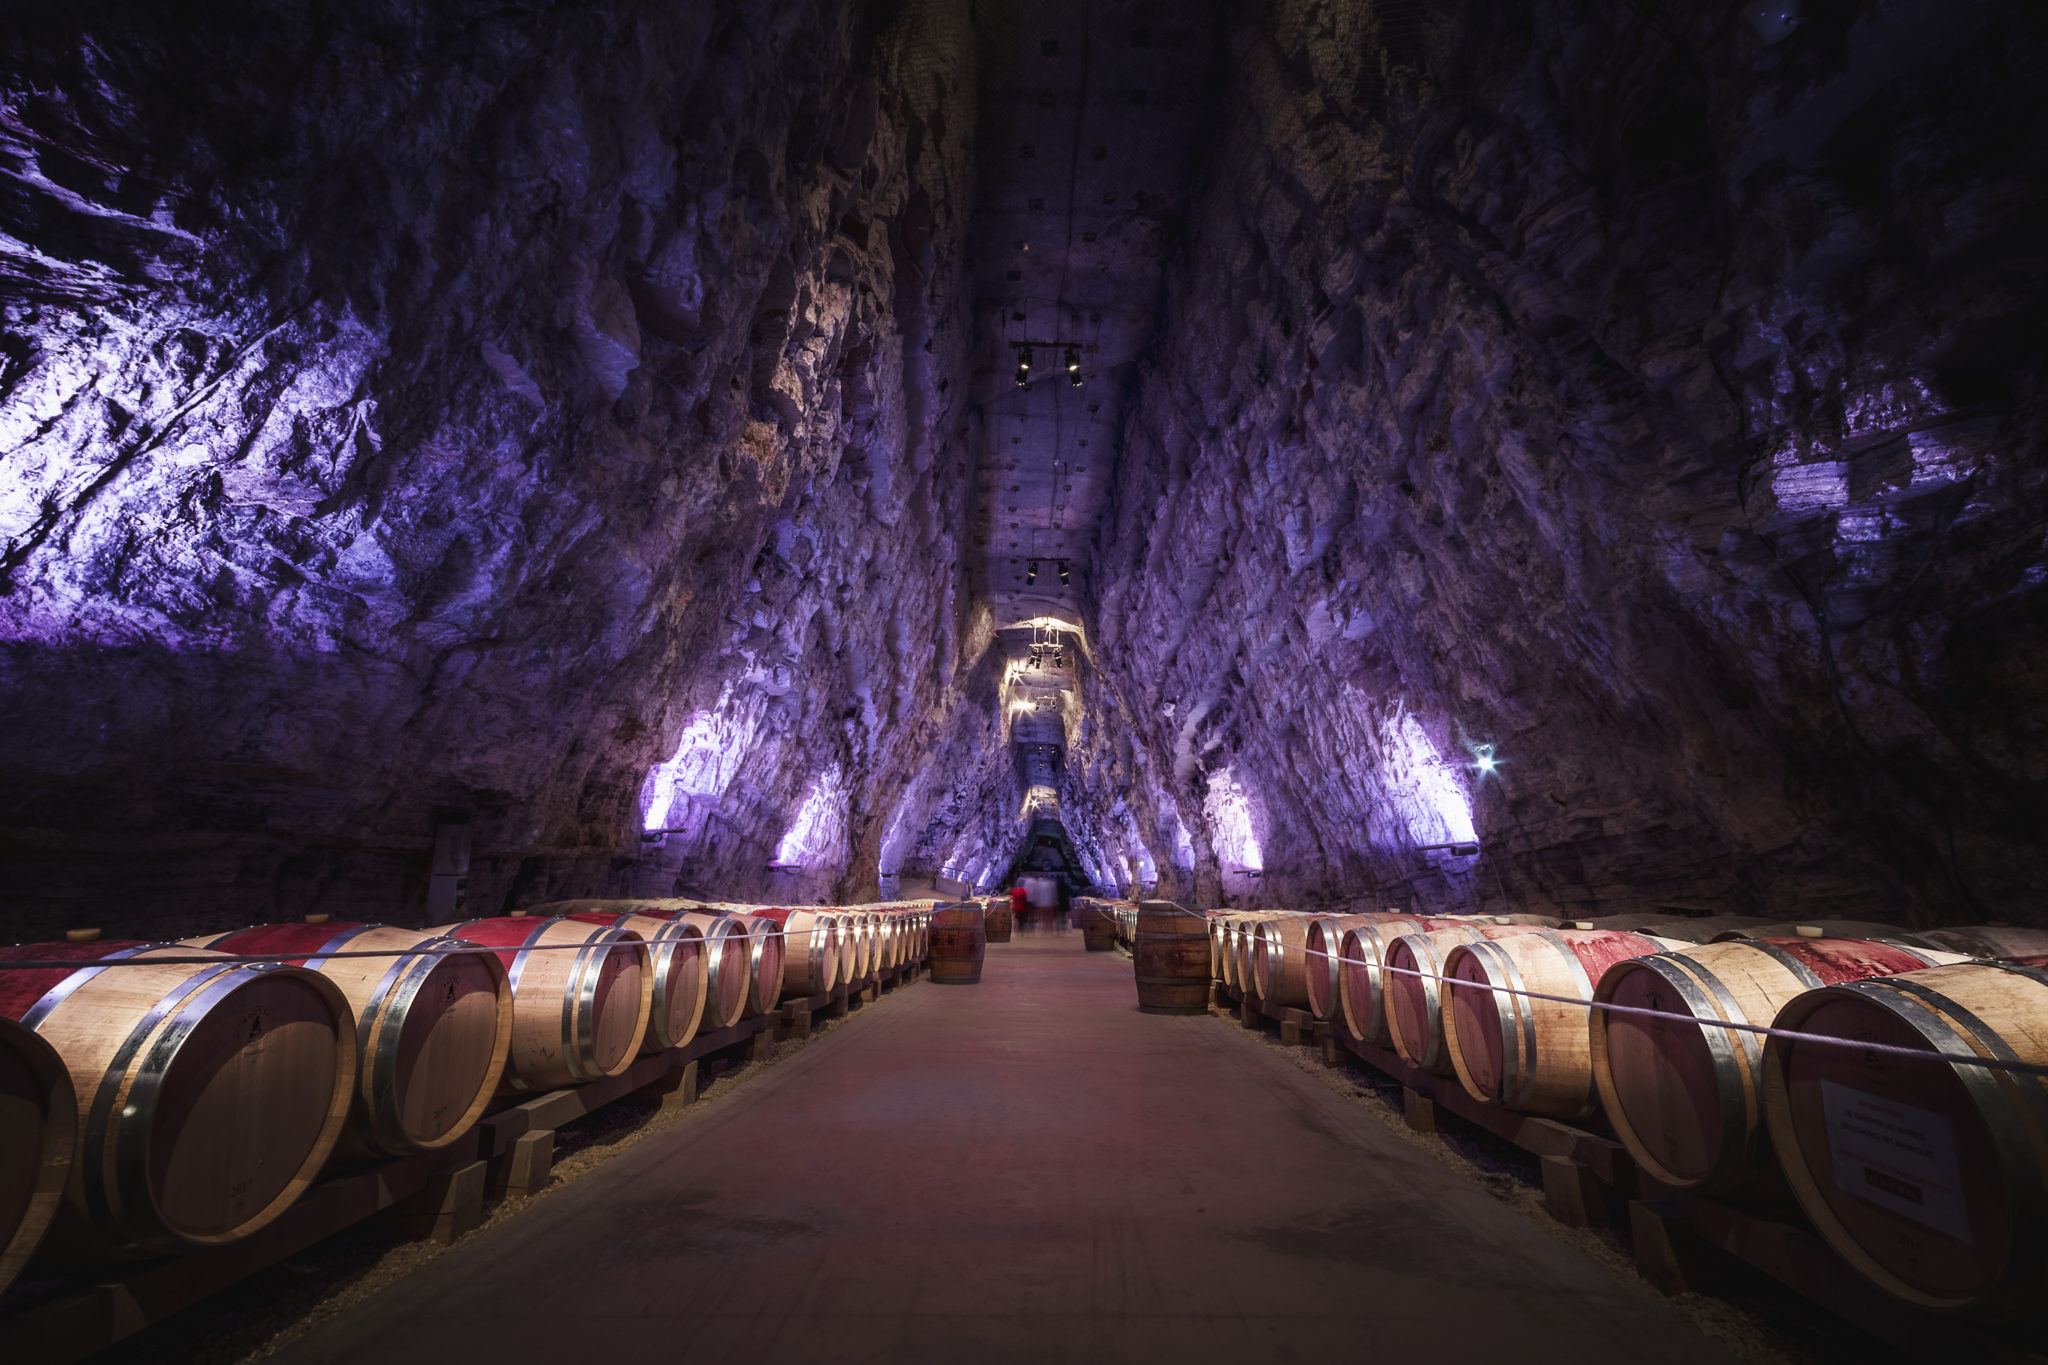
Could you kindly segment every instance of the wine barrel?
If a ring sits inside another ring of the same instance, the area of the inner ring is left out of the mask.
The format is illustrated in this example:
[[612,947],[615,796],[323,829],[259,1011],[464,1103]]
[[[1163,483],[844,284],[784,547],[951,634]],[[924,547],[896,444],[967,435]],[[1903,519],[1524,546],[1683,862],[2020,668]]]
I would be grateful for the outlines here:
[[[1627,931],[1540,930],[1533,933],[1452,947],[1445,961],[1450,997],[1442,1010],[1447,1046],[1456,1073],[1466,1092],[1483,1101],[1558,1118],[1578,1118],[1590,1113],[1596,1102],[1589,1043],[1589,1003],[1596,983],[1617,962],[1685,945]],[[1564,999],[1534,999],[1512,992],[1530,992]]]
[[545,1090],[607,1078],[625,1071],[638,1054],[651,1017],[653,977],[647,946],[637,933],[613,925],[591,924],[564,917],[507,916],[470,920],[438,927],[438,932],[495,950],[509,975],[513,998],[513,1023],[506,1082],[515,1091]]
[[1341,1018],[1339,971],[1344,931],[1359,925],[1374,923],[1381,917],[1372,913],[1334,916],[1317,916],[1310,919],[1303,950],[1307,957],[1305,987],[1310,1011],[1319,1019]]
[[1391,1043],[1381,969],[1387,950],[1395,939],[1407,933],[1432,931],[1470,920],[1397,914],[1378,914],[1371,923],[1346,929],[1341,938],[1338,980],[1340,1011],[1352,1036],[1368,1044],[1385,1047]]
[[1288,914],[1261,922],[1254,928],[1251,961],[1252,975],[1259,997],[1266,1005],[1275,1008],[1304,1006],[1308,1001],[1306,980],[1309,964],[1305,952],[1309,923],[1308,916]]
[[734,916],[722,911],[691,910],[674,912],[677,919],[697,929],[704,939],[707,969],[704,1023],[713,1029],[731,1028],[746,1015],[752,971],[752,939],[745,925]]
[[696,926],[659,913],[615,913],[600,911],[575,913],[565,917],[581,923],[611,925],[636,933],[646,944],[653,978],[649,1022],[640,1050],[644,1056],[687,1045],[698,1032],[706,1007],[709,975],[708,958],[704,937]]
[[1786,921],[1744,925],[1717,933],[1712,941],[1731,941],[1747,938],[1843,938],[1900,942],[1923,947],[1940,947],[1897,924],[1874,921],[1817,920]]
[[819,912],[821,919],[829,925],[831,940],[836,950],[837,960],[834,969],[835,983],[845,983],[854,980],[858,953],[857,933],[858,929],[853,917],[842,910],[832,909]]
[[1773,922],[1756,916],[1679,916],[1651,911],[1591,917],[1565,921],[1559,927],[1580,930],[1620,930],[1643,933],[1684,943],[1705,943],[1710,941],[1754,937]]
[[846,917],[851,926],[850,940],[853,946],[853,960],[848,981],[863,982],[877,971],[875,931],[869,914],[858,911],[846,911]]
[[1916,970],[1956,956],[1879,940],[1777,938],[1702,944],[1619,962],[1598,980],[1595,1000],[1669,1015],[1669,1021],[1595,1009],[1589,1038],[1595,1080],[1608,1120],[1641,1166],[1664,1185],[1721,1194],[1738,1190],[1768,1168],[1770,1156],[1763,1126],[1761,1090],[1762,1036],[1693,1021],[1767,1025],[1791,998],[1825,985]]
[[839,978],[840,947],[836,922],[823,912],[794,908],[766,910],[762,917],[780,924],[783,934],[784,994],[795,997],[810,997],[830,992]]
[[243,964],[208,950],[164,944],[94,942],[19,945],[0,949],[0,960],[77,963],[72,966],[0,971],[0,1014],[34,1030],[61,1057],[75,1095],[79,1144],[71,1180],[44,1242],[43,1254],[65,1263],[174,1252],[234,1242],[263,1228],[290,1206],[315,1178],[342,1133],[354,1095],[357,1049],[350,1005],[334,983],[318,973],[280,964]]
[[2048,930],[2002,925],[1979,925],[1917,931],[1916,938],[1933,943],[1943,949],[1976,958],[2002,960],[2033,966],[2048,966]]
[[1238,918],[1238,932],[1233,941],[1232,976],[1239,988],[1246,996],[1256,998],[1258,991],[1258,982],[1253,969],[1259,926],[1278,917],[1277,911],[1248,912]]
[[1536,926],[1520,924],[1471,923],[1396,937],[1387,948],[1379,984],[1387,999],[1384,1007],[1387,1029],[1396,1052],[1412,1065],[1439,1075],[1453,1074],[1441,1010],[1447,954],[1456,946],[1540,932]]
[[752,913],[733,916],[747,935],[748,947],[747,997],[744,1018],[773,1012],[779,1003],[783,987],[785,950],[781,927],[777,921]]
[[1012,938],[1016,915],[1008,904],[995,902],[985,912],[985,930],[987,941],[991,943],[1009,942]]
[[936,909],[932,918],[931,981],[935,984],[977,984],[981,978],[986,945],[985,921],[987,912],[977,903],[961,902]]
[[0,1294],[4,1292],[37,1247],[60,1204],[71,1171],[78,1130],[78,1111],[74,1088],[60,1056],[37,1033],[10,1019],[0,1019]]
[[1943,1061],[1939,1054],[1986,1057],[2048,1067],[2048,971],[2016,964],[1969,962],[1829,986],[1797,996],[1773,1020],[1777,1028],[1927,1053],[1927,1059],[1772,1036],[1763,1059],[1765,1116],[1780,1166],[1802,1207],[1828,1243],[1865,1277],[1896,1297],[1923,1308],[2004,1317],[2031,1315],[2048,1300],[2048,1078]]
[[1170,902],[1150,901],[1138,905],[1133,942],[1133,965],[1140,1009],[1163,1013],[1199,1013],[1207,1011],[1209,995],[1210,924],[1204,916]]
[[[405,1155],[444,1148],[472,1129],[495,1093],[507,1059],[512,1029],[512,997],[507,973],[497,955],[483,950],[447,952],[458,943],[428,931],[367,924],[321,922],[260,925],[186,942],[236,955],[283,955],[291,964],[319,972],[338,987],[353,1009],[357,1043],[356,1100],[339,1147],[348,1155]],[[327,954],[391,952],[391,957],[331,957]]]
[[1092,902],[1076,900],[1074,918],[1082,932],[1084,950],[1090,952],[1113,951],[1117,945],[1116,924],[1107,911]]

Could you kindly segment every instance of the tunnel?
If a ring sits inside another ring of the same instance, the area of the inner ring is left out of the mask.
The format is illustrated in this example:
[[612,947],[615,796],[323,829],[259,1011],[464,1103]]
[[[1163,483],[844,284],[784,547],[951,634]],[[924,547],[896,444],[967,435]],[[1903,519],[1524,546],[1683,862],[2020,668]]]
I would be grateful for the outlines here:
[[2048,249],[2048,25],[2022,0],[375,0],[107,1],[0,14],[0,944],[0,1353],[19,1361],[761,1353],[897,1360],[1304,1360],[1363,1349],[1590,1360],[2020,1359],[2048,1335]]

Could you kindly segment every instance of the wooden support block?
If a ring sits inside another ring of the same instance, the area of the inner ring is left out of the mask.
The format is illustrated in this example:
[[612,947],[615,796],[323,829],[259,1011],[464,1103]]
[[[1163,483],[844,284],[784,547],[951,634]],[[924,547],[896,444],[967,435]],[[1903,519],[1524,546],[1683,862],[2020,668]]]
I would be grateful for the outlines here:
[[1652,1201],[1630,1200],[1629,1207],[1631,1237],[1638,1269],[1656,1288],[1669,1295],[1702,1290],[1711,1284],[1711,1268],[1706,1259],[1709,1250],[1688,1217],[1674,1209]]
[[1312,1045],[1315,1040],[1316,1020],[1305,1011],[1290,1008],[1282,1010],[1280,1017],[1280,1031],[1283,1044],[1294,1046]]
[[416,1240],[430,1240],[446,1245],[479,1226],[482,1220],[482,1205],[487,1183],[488,1163],[478,1160],[436,1172],[420,1194],[394,1207],[393,1220],[399,1235]]
[[525,1198],[537,1193],[550,1183],[555,1134],[552,1129],[527,1132],[514,1140],[506,1151],[488,1163],[490,1189],[511,1198]]
[[1425,1133],[1435,1133],[1439,1131],[1439,1123],[1435,1101],[1411,1088],[1404,1087],[1404,1117],[1407,1124],[1414,1131]]
[[1612,1226],[1616,1220],[1616,1205],[1607,1188],[1598,1180],[1592,1167],[1569,1157],[1545,1154],[1541,1159],[1545,1206],[1551,1216],[1567,1227]]
[[1210,982],[1208,1003],[1211,1009],[1223,1010],[1229,1008],[1229,1001],[1221,981]]
[[1240,1001],[1238,1008],[1241,1026],[1247,1029],[1260,1029],[1263,1024],[1263,1017],[1250,999],[1246,998]]
[[1314,1044],[1319,1051],[1321,1061],[1326,1068],[1335,1069],[1345,1066],[1347,1055],[1335,1030],[1328,1021],[1318,1021],[1314,1031]]
[[699,1062],[694,1060],[685,1065],[676,1073],[672,1082],[662,1093],[661,1108],[667,1110],[686,1107],[695,1103],[698,1097]]
[[811,1008],[808,1001],[802,1001],[783,1006],[781,1021],[776,1030],[776,1035],[779,1040],[807,1038],[811,1031]]
[[870,979],[861,992],[858,1003],[863,1005],[875,1003],[879,998],[879,986],[877,981]]
[[850,1009],[848,988],[843,984],[835,988],[827,1007],[826,1011],[829,1018],[842,1019],[846,1017]]
[[746,1042],[744,1055],[747,1062],[766,1061],[774,1056],[777,1046],[775,1027],[771,1024],[752,1035]]

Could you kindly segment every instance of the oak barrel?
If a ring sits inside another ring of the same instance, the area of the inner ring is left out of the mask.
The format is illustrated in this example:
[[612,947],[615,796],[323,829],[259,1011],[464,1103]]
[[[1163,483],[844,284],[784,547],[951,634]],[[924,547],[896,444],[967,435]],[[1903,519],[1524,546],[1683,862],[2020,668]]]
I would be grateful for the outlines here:
[[1077,900],[1074,909],[1074,918],[1082,933],[1084,950],[1092,952],[1111,951],[1117,947],[1116,924],[1108,910],[1093,901]]
[[839,978],[840,947],[836,921],[823,912],[797,908],[764,910],[762,917],[780,924],[783,934],[784,994],[797,998],[819,995],[830,991]]
[[1308,960],[1304,951],[1308,935],[1309,917],[1296,914],[1282,914],[1257,924],[1253,931],[1251,960],[1252,976],[1259,999],[1273,1008],[1305,1006],[1308,1002],[1307,985]]
[[[336,984],[354,1012],[357,1045],[356,1100],[341,1145],[346,1155],[404,1155],[440,1149],[462,1137],[481,1116],[497,1088],[508,1055],[512,1024],[512,997],[507,973],[497,955],[483,950],[444,951],[461,945],[432,931],[378,925],[322,922],[261,925],[187,942],[236,955],[283,955],[294,965],[318,972]],[[388,957],[329,957],[328,953],[393,953]]]
[[1310,920],[1304,947],[1307,960],[1305,986],[1309,1009],[1319,1019],[1341,1018],[1339,971],[1345,930],[1374,922],[1381,917],[1371,914],[1333,916],[1316,916]]
[[655,913],[611,913],[607,911],[583,911],[566,917],[581,923],[616,926],[635,933],[646,943],[653,980],[650,1001],[649,1023],[640,1049],[643,1056],[683,1046],[693,1039],[701,1025],[707,1004],[709,963],[704,936],[696,926],[674,917]]
[[1589,1038],[1596,1085],[1609,1121],[1641,1166],[1664,1185],[1721,1194],[1738,1190],[1768,1169],[1770,1154],[1763,1124],[1761,1084],[1762,1036],[1699,1024],[1697,1019],[1766,1026],[1790,999],[1825,985],[1916,970],[1956,956],[1879,940],[1776,938],[1709,943],[1622,961],[1608,970],[1596,985],[1595,1000],[1671,1016],[1667,1020],[1595,1009]]
[[1540,932],[1535,926],[1516,924],[1470,923],[1423,932],[1400,935],[1387,948],[1379,985],[1385,996],[1386,1027],[1396,1052],[1412,1065],[1436,1074],[1449,1075],[1453,1072],[1442,1015],[1447,955],[1456,946]]
[[76,1094],[61,1058],[41,1036],[11,1019],[0,1019],[0,1294],[4,1292],[38,1246],[61,1201],[71,1171],[78,1129]]
[[2048,930],[2006,925],[1977,925],[1917,931],[1916,938],[1971,957],[2009,961],[2034,966],[2048,966]]
[[744,1016],[755,1016],[772,1012],[779,1003],[783,988],[785,950],[781,926],[774,920],[750,912],[733,916],[747,936],[748,946],[747,998]]
[[1343,1019],[1352,1036],[1375,1046],[1391,1045],[1381,967],[1394,940],[1407,933],[1431,931],[1465,922],[1454,918],[1388,914],[1375,916],[1373,922],[1347,929],[1341,937],[1339,972],[1339,1004]]
[[1016,916],[1010,905],[1002,900],[990,901],[985,913],[985,930],[987,941],[992,943],[1009,942],[1012,937]]
[[1170,902],[1150,901],[1138,905],[1133,942],[1133,966],[1139,1005],[1142,1010],[1167,1013],[1206,1013],[1209,998],[1210,924],[1204,916]]
[[1922,1308],[2006,1317],[2036,1313],[2048,1299],[2048,1077],[1942,1061],[1940,1052],[2048,1066],[2048,970],[2006,963],[1964,962],[1875,979],[1834,984],[1796,997],[1777,1014],[1774,1027],[1925,1053],[1928,1059],[1773,1036],[1764,1045],[1765,1117],[1779,1164],[1801,1205],[1823,1237],[1859,1272],[1888,1292]]
[[[1591,1112],[1596,1101],[1590,1051],[1589,1003],[1596,983],[1616,962],[1682,945],[1626,931],[1540,930],[1534,933],[1455,946],[1445,959],[1450,997],[1442,1010],[1447,1045],[1456,1074],[1467,1092],[1482,1101],[1559,1118],[1576,1118]],[[1560,998],[1532,999],[1516,991]]]
[[977,984],[981,978],[986,945],[985,910],[976,902],[960,902],[935,909],[932,918],[930,980],[935,984]]
[[44,1254],[70,1262],[175,1252],[236,1241],[261,1229],[290,1206],[315,1178],[341,1134],[354,1096],[357,1049],[350,1006],[335,984],[316,972],[278,964],[242,964],[208,950],[175,945],[95,942],[21,945],[0,949],[0,960],[77,962],[78,966],[0,971],[0,1014],[35,1030],[61,1057],[75,1093],[79,1143],[73,1176],[44,1243]]
[[705,1007],[702,1026],[716,1030],[734,1026],[746,1014],[752,970],[752,939],[745,925],[735,916],[723,911],[686,910],[674,912],[676,919],[697,929],[704,939],[707,970]]
[[637,933],[612,925],[592,924],[565,917],[506,916],[471,920],[439,927],[440,932],[494,949],[507,968],[514,1000],[512,1036],[506,1082],[514,1090],[544,1090],[606,1078],[624,1071],[638,1055],[651,1017],[653,977],[647,946]]

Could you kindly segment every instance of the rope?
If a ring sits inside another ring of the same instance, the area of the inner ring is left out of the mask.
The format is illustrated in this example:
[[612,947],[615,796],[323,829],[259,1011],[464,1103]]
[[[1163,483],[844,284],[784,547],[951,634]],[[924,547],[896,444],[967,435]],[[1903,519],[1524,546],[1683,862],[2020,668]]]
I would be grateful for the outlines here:
[[[1962,1053],[1926,1050],[1747,1023],[1700,1017],[1602,1001],[1561,996],[1457,978],[1358,959],[1307,948],[1305,944],[1298,949],[1282,950],[1378,970],[1463,987],[1626,1015],[1641,1016],[1672,1023],[1690,1022],[1704,1029],[1709,1027],[1919,1060],[1934,1060],[2048,1078],[2048,1065]],[[1206,921],[1208,916],[1176,907],[1179,913]]]

